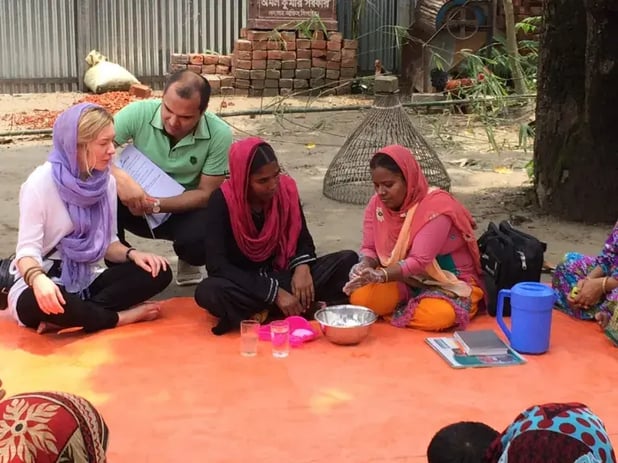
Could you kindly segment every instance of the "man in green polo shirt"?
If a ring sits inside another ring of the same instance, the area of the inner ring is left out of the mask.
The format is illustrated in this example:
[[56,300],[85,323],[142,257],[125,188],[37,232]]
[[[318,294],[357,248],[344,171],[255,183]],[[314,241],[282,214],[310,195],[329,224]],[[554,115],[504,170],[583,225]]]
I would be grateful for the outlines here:
[[[116,143],[120,145],[132,140],[134,146],[186,189],[177,196],[162,198],[151,198],[130,175],[117,166],[113,166],[112,172],[117,181],[118,195],[118,237],[126,246],[125,229],[141,237],[171,240],[178,259],[177,285],[197,284],[202,278],[201,269],[205,263],[205,208],[211,193],[220,186],[228,172],[228,153],[232,140],[232,129],[217,116],[206,111],[210,96],[210,87],[206,79],[190,71],[180,71],[170,76],[166,83],[162,99],[153,99],[138,101],[130,104],[118,112],[115,117]],[[145,214],[171,213],[165,222],[151,230],[144,218]]]

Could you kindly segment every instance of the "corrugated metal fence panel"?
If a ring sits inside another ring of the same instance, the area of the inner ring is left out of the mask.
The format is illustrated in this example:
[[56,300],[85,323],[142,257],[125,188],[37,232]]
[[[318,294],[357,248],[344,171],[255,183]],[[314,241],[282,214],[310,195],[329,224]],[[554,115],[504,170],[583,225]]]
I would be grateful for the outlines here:
[[[125,67],[143,81],[156,87],[160,87],[168,70],[170,54],[174,52],[203,52],[210,50],[221,53],[230,53],[242,27],[246,24],[249,0],[0,0],[0,69],[0,92],[7,93],[75,90],[85,55],[91,49],[97,49],[111,60]],[[398,4],[409,0],[366,0],[367,5],[359,25],[359,66],[363,72],[372,72],[375,59],[381,59],[384,66],[391,71],[398,71],[400,57],[394,24],[407,24],[398,17]],[[337,0],[340,30],[349,38],[352,30],[352,0]]]
[[[411,0],[365,0],[365,7],[358,24],[359,54],[359,68],[361,72],[372,72],[375,68],[374,64],[376,59],[380,59],[384,67],[391,72],[398,70],[400,61],[400,52],[396,35],[396,30],[393,26],[399,24],[398,11],[398,2]],[[339,30],[347,37],[352,37],[353,9],[351,0],[338,0],[338,8]]]
[[76,40],[75,35],[75,0],[0,0],[0,66],[0,93],[13,93],[71,91],[77,88]]
[[246,24],[247,0],[108,0],[104,2],[97,2],[97,9],[91,9],[90,20],[92,26],[91,45],[113,61],[125,67],[143,82],[160,87],[169,68],[170,53],[205,52],[209,50],[224,54],[231,53],[235,39],[239,37],[241,28]]

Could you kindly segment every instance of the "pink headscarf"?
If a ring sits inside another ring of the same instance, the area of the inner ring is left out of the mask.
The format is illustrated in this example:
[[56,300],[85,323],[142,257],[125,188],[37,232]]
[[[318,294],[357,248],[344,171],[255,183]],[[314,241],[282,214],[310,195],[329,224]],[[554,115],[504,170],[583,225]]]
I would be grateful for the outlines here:
[[447,192],[439,189],[430,189],[420,166],[410,150],[400,145],[390,145],[379,150],[376,154],[385,154],[392,158],[401,170],[403,174],[407,189],[404,201],[399,211],[392,211],[383,203],[377,194],[372,197],[367,207],[368,212],[373,212],[377,218],[374,222],[374,232],[375,248],[382,265],[390,261],[395,245],[400,234],[407,214],[413,209],[413,218],[407,238],[407,243],[402,249],[402,256],[394,256],[396,260],[404,258],[409,252],[415,236],[423,226],[438,215],[447,215],[465,239],[479,276],[481,272],[479,252],[474,233],[475,223],[471,215],[467,209]]
[[255,262],[262,262],[275,254],[274,267],[278,270],[284,269],[295,254],[302,223],[299,194],[295,181],[289,175],[280,175],[278,189],[271,202],[264,210],[265,220],[264,226],[258,231],[253,221],[251,210],[248,199],[249,187],[250,167],[258,146],[267,143],[258,137],[250,137],[233,143],[230,150],[229,162],[230,166],[230,178],[223,183],[221,187],[225,200],[228,206],[233,234],[239,248],[246,257]]

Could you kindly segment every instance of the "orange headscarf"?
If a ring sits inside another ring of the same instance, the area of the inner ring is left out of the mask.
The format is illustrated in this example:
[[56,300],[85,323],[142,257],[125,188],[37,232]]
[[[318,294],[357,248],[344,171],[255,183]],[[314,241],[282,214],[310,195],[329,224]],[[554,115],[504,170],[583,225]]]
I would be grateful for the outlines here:
[[386,207],[377,194],[372,197],[368,206],[370,211],[375,211],[374,231],[375,246],[381,265],[386,266],[405,258],[408,254],[416,235],[423,226],[439,215],[444,215],[450,218],[465,240],[476,267],[477,273],[481,274],[479,251],[474,233],[475,222],[468,210],[447,192],[436,188],[430,188],[420,166],[410,150],[400,145],[390,145],[379,150],[376,154],[385,154],[392,158],[403,173],[407,189],[403,203],[399,211],[393,211]]

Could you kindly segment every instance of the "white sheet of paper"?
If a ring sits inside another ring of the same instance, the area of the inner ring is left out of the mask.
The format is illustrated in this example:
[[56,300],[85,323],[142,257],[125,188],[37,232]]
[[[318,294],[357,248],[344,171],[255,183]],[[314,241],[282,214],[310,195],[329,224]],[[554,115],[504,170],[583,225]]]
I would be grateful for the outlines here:
[[[131,176],[136,182],[140,184],[147,194],[153,197],[162,198],[176,196],[184,192],[184,187],[177,182],[140,151],[132,145],[127,145],[116,159],[116,164]],[[168,219],[171,214],[167,213],[160,213],[158,214],[146,215],[146,220],[151,229],[156,228]]]

